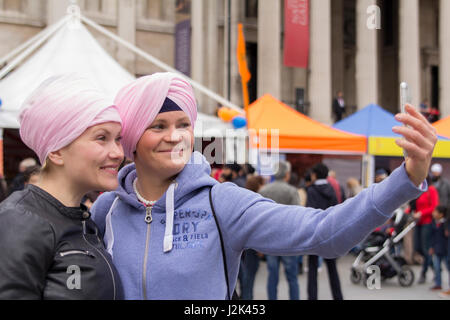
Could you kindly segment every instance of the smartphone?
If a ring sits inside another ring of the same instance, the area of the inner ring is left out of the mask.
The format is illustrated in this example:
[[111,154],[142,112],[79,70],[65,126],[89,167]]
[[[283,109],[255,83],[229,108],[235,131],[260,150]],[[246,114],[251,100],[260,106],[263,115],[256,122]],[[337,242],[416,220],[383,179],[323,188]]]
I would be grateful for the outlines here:
[[[408,85],[406,82],[402,82],[400,85],[400,107],[401,113],[406,113],[405,107],[406,105],[411,103],[411,99],[410,90]],[[403,152],[405,158],[408,156],[406,151],[404,149]]]
[[406,82],[402,82],[400,85],[400,93],[401,109],[401,113],[406,113],[405,109],[405,105],[411,103],[411,99],[409,87],[407,83]]

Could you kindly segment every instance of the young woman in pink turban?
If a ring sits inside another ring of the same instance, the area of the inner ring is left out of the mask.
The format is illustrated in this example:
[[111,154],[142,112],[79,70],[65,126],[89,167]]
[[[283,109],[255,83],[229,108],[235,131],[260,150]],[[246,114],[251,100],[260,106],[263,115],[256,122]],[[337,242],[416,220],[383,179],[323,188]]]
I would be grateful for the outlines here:
[[121,143],[121,119],[116,106],[95,89],[89,81],[77,75],[71,74],[52,77],[39,86],[24,103],[20,115],[20,135],[25,144],[34,150],[43,166],[39,182],[13,194],[0,205],[0,251],[2,255],[0,262],[0,299],[123,299],[123,293],[120,279],[108,253],[98,235],[98,230],[87,208],[80,204],[83,196],[91,191],[114,190],[117,186],[118,169],[124,158]]
[[245,248],[271,255],[298,255],[311,254],[332,258],[344,255],[374,229],[389,219],[396,208],[421,194],[428,186],[423,181],[427,174],[436,140],[435,132],[425,119],[411,107],[407,107],[408,113],[397,118],[409,126],[393,129],[408,139],[397,142],[409,153],[406,162],[381,183],[371,186],[343,204],[324,210],[277,204],[272,201],[232,183],[219,183],[210,176],[211,166],[199,152],[193,152],[194,131],[197,109],[193,90],[185,79],[171,73],[159,73],[138,79],[120,90],[115,101],[123,120],[123,143],[125,155],[135,161],[119,171],[119,189],[101,195],[92,208],[93,217],[104,236],[105,244],[121,276],[126,299],[226,299],[231,297],[236,284],[241,254]]

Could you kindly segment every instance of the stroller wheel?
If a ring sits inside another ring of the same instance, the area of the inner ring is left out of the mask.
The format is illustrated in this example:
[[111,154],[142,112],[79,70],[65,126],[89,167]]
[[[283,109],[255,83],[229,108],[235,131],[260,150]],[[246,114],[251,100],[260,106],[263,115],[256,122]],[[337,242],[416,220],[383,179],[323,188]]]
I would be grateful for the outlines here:
[[351,272],[350,279],[353,284],[359,284],[361,282],[362,278],[362,273],[353,268],[352,268]]
[[402,266],[402,270],[398,277],[399,282],[402,287],[409,287],[413,284],[415,277],[413,270],[407,266]]

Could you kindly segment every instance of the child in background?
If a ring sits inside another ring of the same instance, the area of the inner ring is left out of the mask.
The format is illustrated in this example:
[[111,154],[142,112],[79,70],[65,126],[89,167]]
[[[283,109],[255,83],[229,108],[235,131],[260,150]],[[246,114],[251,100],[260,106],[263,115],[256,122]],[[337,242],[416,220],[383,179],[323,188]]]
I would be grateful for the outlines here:
[[433,256],[433,261],[435,273],[435,284],[430,290],[442,290],[441,284],[441,266],[442,262],[447,263],[447,270],[450,270],[447,257],[448,251],[448,235],[446,235],[446,207],[442,206],[437,206],[434,210],[432,214],[433,218],[432,228],[431,243],[431,247],[429,251],[430,256]]
[[450,210],[447,206],[447,210],[446,229],[445,234],[447,237],[447,267],[449,271],[449,287],[447,291],[444,291],[439,294],[442,298],[450,298],[450,231],[449,214]]

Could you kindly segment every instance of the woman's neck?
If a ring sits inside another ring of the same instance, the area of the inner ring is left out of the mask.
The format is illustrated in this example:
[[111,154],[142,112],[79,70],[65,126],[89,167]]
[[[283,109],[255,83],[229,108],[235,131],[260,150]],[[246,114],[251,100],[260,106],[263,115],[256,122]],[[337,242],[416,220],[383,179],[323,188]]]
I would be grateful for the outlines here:
[[51,195],[59,201],[66,207],[79,207],[83,196],[87,193],[80,190],[75,186],[71,185],[67,180],[62,177],[42,175],[39,182],[36,185]]
[[137,168],[137,177],[138,177],[136,186],[140,195],[145,199],[149,201],[157,201],[162,197],[169,187],[173,180],[172,178],[166,179],[162,178],[157,175],[151,174]]
[[139,194],[145,199],[149,201],[156,201],[160,199],[164,194],[167,190],[172,182],[172,180],[158,180],[153,177],[145,176],[147,175],[138,174],[137,187]]

